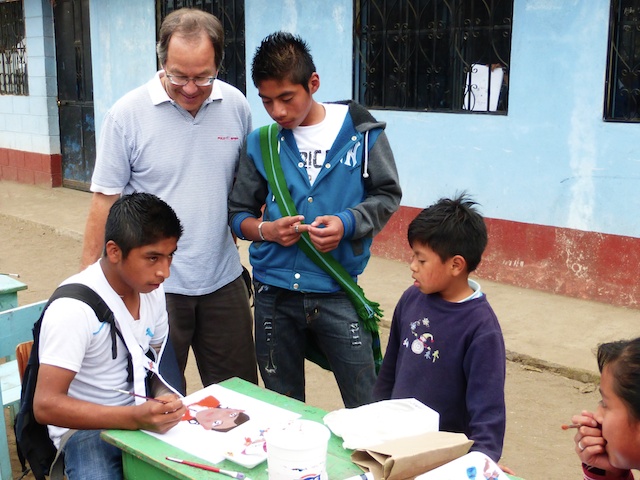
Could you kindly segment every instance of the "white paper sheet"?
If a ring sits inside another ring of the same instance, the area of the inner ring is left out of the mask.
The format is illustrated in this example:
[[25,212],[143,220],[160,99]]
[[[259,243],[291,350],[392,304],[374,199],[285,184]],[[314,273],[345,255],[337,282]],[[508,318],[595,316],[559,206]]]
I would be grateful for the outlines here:
[[472,64],[471,71],[467,74],[465,88],[465,94],[463,104],[463,109],[467,109],[475,111],[496,111],[501,90],[504,74],[503,68],[496,68],[489,73],[489,66],[480,64]]
[[341,409],[330,412],[324,416],[324,422],[335,435],[342,437],[344,448],[355,449],[365,449],[370,446],[401,438],[439,430],[439,413],[414,398],[384,400],[350,409]]
[[[186,405],[194,404],[206,397],[212,396],[220,401],[220,407],[242,410],[249,416],[249,420],[227,432],[221,432],[213,430],[207,430],[199,424],[182,421],[168,432],[164,434],[159,434],[147,431],[146,433],[202,459],[213,463],[217,463],[227,458],[247,467],[251,468],[267,458],[260,437],[262,432],[271,426],[286,422],[299,417],[300,415],[265,402],[233,391],[218,385],[211,385],[184,398],[182,402]],[[241,453],[247,451],[247,455]]]

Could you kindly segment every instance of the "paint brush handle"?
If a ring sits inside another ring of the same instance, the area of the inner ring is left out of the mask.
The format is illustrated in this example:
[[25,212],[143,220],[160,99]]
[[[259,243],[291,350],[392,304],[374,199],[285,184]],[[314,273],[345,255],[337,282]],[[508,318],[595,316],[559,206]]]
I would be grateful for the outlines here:
[[149,401],[154,401],[160,403],[165,404],[168,402],[161,400],[155,398],[137,394],[137,393],[125,390],[115,388],[111,390],[113,390],[118,392],[136,397],[145,399]]
[[171,457],[164,457],[168,460],[178,463],[201,469],[218,473],[220,473],[218,468],[216,467],[211,466],[203,464],[192,462],[185,460],[180,459]]
[[240,480],[244,479],[245,475],[239,472],[230,471],[207,465],[193,462],[172,457],[166,457],[166,459],[174,462],[205,470],[223,474]]

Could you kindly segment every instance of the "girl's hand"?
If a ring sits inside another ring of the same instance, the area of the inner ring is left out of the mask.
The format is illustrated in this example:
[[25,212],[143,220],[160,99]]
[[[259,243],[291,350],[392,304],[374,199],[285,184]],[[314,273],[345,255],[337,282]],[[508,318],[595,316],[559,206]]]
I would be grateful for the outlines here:
[[605,448],[606,442],[602,435],[601,425],[596,421],[592,412],[584,411],[579,415],[575,415],[571,418],[572,423],[581,425],[574,436],[575,450],[582,463],[616,474],[622,473],[625,471],[612,466]]

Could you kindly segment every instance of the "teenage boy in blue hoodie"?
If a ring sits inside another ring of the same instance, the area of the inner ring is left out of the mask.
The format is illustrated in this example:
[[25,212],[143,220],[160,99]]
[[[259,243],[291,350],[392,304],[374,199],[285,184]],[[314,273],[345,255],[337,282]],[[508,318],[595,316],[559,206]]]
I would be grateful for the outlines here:
[[[376,375],[370,326],[362,312],[370,310],[371,304],[359,303],[343,284],[351,282],[352,293],[358,289],[355,282],[369,261],[371,241],[398,208],[401,194],[394,158],[384,131],[385,124],[375,120],[365,108],[355,103],[318,103],[313,97],[320,87],[320,80],[307,45],[300,37],[284,32],[276,32],[263,40],[253,59],[252,77],[267,112],[276,123],[267,143],[280,160],[284,189],[290,193],[289,209],[282,210],[278,202],[283,197],[268,180],[258,130],[249,135],[230,199],[229,225],[238,237],[254,241],[249,249],[255,285],[255,337],[259,368],[266,388],[305,401],[304,359],[308,348],[307,340],[311,335],[333,371],[346,407],[356,407],[370,402]],[[319,266],[303,249],[307,245],[343,272],[338,279]]]

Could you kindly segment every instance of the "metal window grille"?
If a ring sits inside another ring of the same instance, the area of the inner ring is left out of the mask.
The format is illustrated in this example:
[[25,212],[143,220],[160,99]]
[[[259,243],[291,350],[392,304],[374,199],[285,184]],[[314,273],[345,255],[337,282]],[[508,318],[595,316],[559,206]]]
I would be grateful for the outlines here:
[[605,90],[604,120],[630,122],[640,122],[640,0],[611,0],[607,70]]
[[365,105],[372,108],[452,112],[473,111],[506,113],[508,104],[508,83],[512,26],[513,0],[355,0],[354,47],[354,98]]
[[244,0],[159,0],[156,5],[158,14],[157,23],[158,31],[162,21],[172,11],[182,8],[197,8],[215,15],[222,23],[224,30],[224,58],[218,77],[233,85],[244,93],[246,93],[245,27]]
[[0,2],[0,95],[28,95],[27,64],[23,4],[23,0],[14,0],[10,1]]

